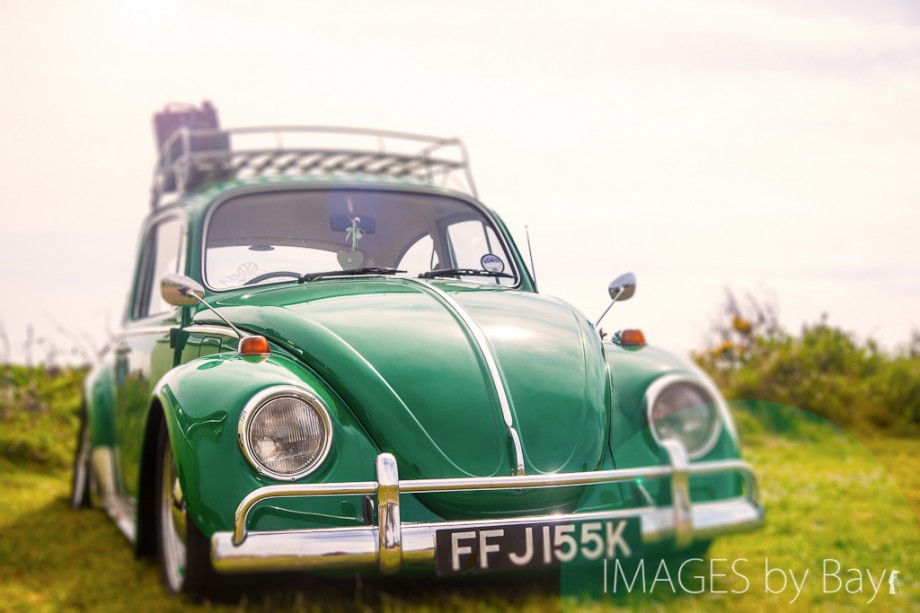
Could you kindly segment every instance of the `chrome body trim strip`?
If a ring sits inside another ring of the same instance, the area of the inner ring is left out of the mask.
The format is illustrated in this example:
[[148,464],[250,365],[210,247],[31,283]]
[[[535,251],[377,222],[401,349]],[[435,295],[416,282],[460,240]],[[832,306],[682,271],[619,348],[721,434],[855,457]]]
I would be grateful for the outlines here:
[[[433,563],[435,533],[439,530],[458,527],[485,527],[521,523],[538,524],[568,520],[607,519],[641,516],[644,543],[672,542],[676,548],[686,547],[695,540],[711,538],[720,534],[756,528],[763,523],[763,511],[753,470],[742,460],[726,460],[689,464],[686,452],[678,442],[668,441],[665,446],[670,464],[638,468],[561,474],[500,477],[399,480],[395,458],[386,452],[377,457],[377,481],[365,482],[280,485],[263,487],[247,495],[236,510],[234,532],[216,532],[211,540],[212,560],[216,568],[227,571],[302,569],[321,569],[375,565],[382,574],[395,574],[404,564]],[[399,513],[400,493],[454,492],[578,486],[670,477],[672,505],[657,507],[651,506],[560,515],[526,516],[498,519],[420,523],[401,523]],[[375,495],[379,509],[377,526],[367,526],[249,533],[247,527],[249,513],[258,502],[274,498],[322,496]],[[739,497],[693,505],[690,498],[689,477],[723,473],[739,473],[745,481],[745,493]]]
[[183,328],[183,331],[190,333],[198,333],[208,335],[217,335],[237,339],[241,338],[235,331],[230,328],[218,325],[204,324],[193,324]]
[[515,428],[511,427],[509,430],[509,435],[513,444],[516,458],[516,466],[513,473],[514,476],[521,476],[525,475],[525,468],[523,462],[523,452],[520,438]]
[[524,458],[520,439],[514,427],[510,403],[503,378],[498,367],[494,352],[484,332],[480,326],[462,306],[447,293],[430,283],[417,279],[407,278],[402,280],[422,287],[452,310],[455,315],[460,318],[473,338],[487,366],[493,386],[497,395],[503,419],[512,442],[515,455],[514,475],[524,475]]

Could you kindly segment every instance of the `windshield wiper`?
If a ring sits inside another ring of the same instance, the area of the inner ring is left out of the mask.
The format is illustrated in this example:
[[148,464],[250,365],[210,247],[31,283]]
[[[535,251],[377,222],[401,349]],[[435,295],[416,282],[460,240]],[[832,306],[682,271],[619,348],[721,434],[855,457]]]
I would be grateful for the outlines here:
[[354,269],[310,273],[306,273],[300,276],[299,283],[309,282],[328,277],[363,275],[383,275],[401,273],[407,272],[404,270],[399,270],[395,268],[381,267],[362,267]]
[[514,276],[508,273],[491,271],[480,269],[454,268],[446,268],[420,273],[417,277],[426,279],[438,277],[448,277],[473,276],[501,277],[506,278],[514,278]]

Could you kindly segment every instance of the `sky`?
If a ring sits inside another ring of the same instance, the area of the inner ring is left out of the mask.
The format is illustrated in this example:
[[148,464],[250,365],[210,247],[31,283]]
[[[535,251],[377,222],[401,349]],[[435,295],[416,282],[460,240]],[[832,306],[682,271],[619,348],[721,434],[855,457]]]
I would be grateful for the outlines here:
[[0,0],[0,355],[0,360],[40,359],[56,347],[59,359],[80,359],[69,350],[97,351],[119,327],[142,219],[149,212],[149,188],[155,157],[151,116],[167,102],[214,101],[225,127],[261,125],[347,125],[460,137],[467,143],[480,197],[504,218],[522,248],[528,225],[540,291],[566,299],[594,320],[607,305],[607,283],[628,270],[639,279],[636,295],[607,314],[605,329],[642,327],[649,342],[684,354],[709,344],[727,290],[777,305],[781,323],[791,330],[822,318],[893,350],[907,342],[920,322],[920,5],[911,0],[637,1],[429,2],[173,1],[121,2],[82,0],[33,2]]

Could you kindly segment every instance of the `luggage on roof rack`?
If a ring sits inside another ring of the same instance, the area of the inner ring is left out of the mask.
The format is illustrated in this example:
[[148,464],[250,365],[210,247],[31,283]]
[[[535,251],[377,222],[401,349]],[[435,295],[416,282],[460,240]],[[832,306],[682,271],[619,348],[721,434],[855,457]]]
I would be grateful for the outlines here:
[[[229,136],[219,132],[220,126],[217,110],[210,101],[204,100],[200,107],[185,103],[168,103],[161,112],[155,113],[153,122],[158,154],[162,158],[178,159],[186,148],[193,152],[206,151],[229,151]],[[186,140],[178,137],[178,133],[183,129],[196,132],[205,131],[209,133],[193,135],[191,139]],[[171,181],[166,191],[173,190],[175,177],[170,177]]]
[[[204,100],[199,108],[193,105],[184,103],[171,103],[166,105],[162,111],[155,114],[153,120],[158,153],[163,154],[163,148],[167,141],[181,128],[187,128],[191,130],[220,130],[220,125],[216,108],[209,101]],[[201,139],[196,143],[195,150],[229,150],[229,140],[224,136]],[[177,139],[171,142],[172,154],[180,143]]]

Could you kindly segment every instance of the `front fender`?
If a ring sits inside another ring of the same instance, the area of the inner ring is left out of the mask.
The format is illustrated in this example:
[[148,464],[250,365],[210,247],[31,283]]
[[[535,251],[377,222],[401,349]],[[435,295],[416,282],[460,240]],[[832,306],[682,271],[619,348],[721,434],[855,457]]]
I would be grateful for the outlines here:
[[[259,474],[242,454],[237,435],[240,414],[249,399],[261,390],[278,385],[290,385],[307,388],[325,403],[332,421],[332,447],[320,468],[295,483],[310,483],[328,481],[362,481],[374,478],[373,467],[378,451],[341,399],[330,390],[317,375],[286,355],[276,352],[265,361],[258,363],[227,353],[196,359],[171,371],[160,381],[155,393],[161,404],[189,515],[206,537],[218,530],[232,530],[234,512],[242,499],[256,488],[281,482]],[[276,524],[290,527],[292,521],[305,527],[327,527],[331,525],[357,525],[363,522],[363,510],[360,503],[329,499],[318,499],[307,508],[290,503],[263,506],[251,521],[254,527],[271,530]]]
[[[699,461],[740,458],[738,442],[733,421],[718,391],[706,375],[690,364],[663,350],[650,346],[622,347],[613,343],[604,343],[605,351],[612,387],[611,445],[617,468],[630,468],[667,463],[666,455],[651,433],[646,413],[645,393],[653,382],[666,375],[676,375],[695,380],[708,389],[717,401],[717,414],[720,421],[720,431],[713,447]],[[741,481],[734,474],[709,478],[702,478],[691,484],[698,492],[696,499],[706,500],[737,495],[741,488]],[[667,494],[663,483],[650,483],[647,487],[655,499]]]

